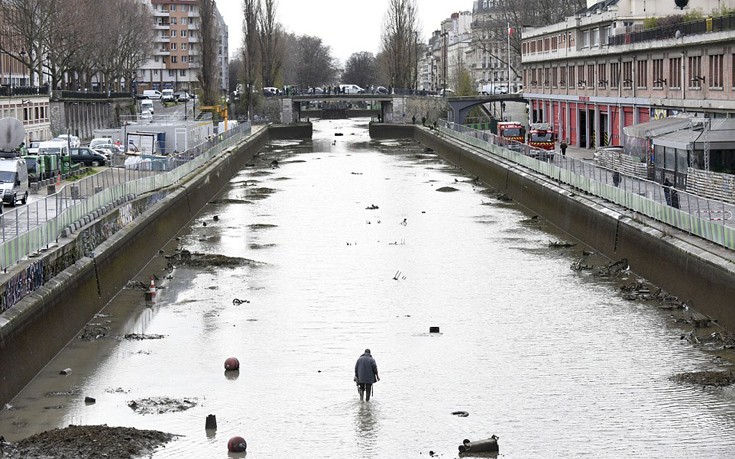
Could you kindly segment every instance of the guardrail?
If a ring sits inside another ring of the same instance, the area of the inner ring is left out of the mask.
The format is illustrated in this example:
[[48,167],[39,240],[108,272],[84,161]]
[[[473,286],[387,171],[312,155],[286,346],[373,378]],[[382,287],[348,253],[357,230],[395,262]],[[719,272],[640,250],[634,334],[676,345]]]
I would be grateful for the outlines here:
[[479,131],[441,119],[438,128],[439,132],[474,146],[487,153],[513,162],[550,178],[644,215],[730,249],[735,249],[735,205],[706,198],[631,175],[622,174],[618,171],[599,166],[592,162],[557,155],[552,159],[541,160],[510,150],[504,140],[490,133]]
[[250,124],[245,123],[183,153],[165,158],[139,162],[135,165],[111,168],[103,173],[67,184],[57,191],[33,203],[15,207],[11,212],[8,207],[0,217],[0,234],[2,238],[0,245],[0,269],[5,270],[19,261],[56,243],[66,228],[107,207],[115,205],[145,193],[173,185],[225,150],[233,146],[252,131]]

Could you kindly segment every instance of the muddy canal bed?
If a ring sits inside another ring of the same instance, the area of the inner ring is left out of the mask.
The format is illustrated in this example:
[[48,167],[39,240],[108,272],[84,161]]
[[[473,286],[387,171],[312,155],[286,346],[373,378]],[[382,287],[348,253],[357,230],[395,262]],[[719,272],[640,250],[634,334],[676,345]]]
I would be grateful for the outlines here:
[[[697,309],[634,276],[635,267],[604,259],[536,217],[409,141],[371,141],[359,121],[316,122],[314,142],[277,142],[264,151],[177,237],[78,335],[0,415],[0,434],[14,444],[31,435],[73,425],[118,427],[161,432],[175,437],[152,437],[153,457],[228,457],[227,441],[236,435],[247,439],[249,457],[456,457],[462,440],[498,437],[502,457],[727,457],[735,446],[735,398],[731,380],[731,334],[691,314]],[[353,380],[355,360],[368,347],[376,358],[381,378],[369,403],[360,402]],[[146,303],[144,296],[151,276],[156,276],[156,299]],[[224,362],[232,356],[240,360],[239,372],[225,371]],[[217,430],[204,430],[207,416],[216,415]],[[253,187],[270,192],[248,194]]]

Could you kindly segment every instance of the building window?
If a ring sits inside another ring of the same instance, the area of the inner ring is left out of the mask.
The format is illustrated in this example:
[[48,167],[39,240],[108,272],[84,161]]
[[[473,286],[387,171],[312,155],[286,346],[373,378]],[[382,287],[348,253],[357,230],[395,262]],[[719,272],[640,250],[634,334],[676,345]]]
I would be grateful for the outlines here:
[[689,80],[689,88],[700,89],[702,80],[701,63],[701,56],[688,56]]
[[608,25],[607,27],[603,27],[601,30],[601,35],[600,39],[602,46],[607,46],[610,34],[610,28]]
[[180,72],[180,76],[185,77],[186,75],[186,71],[185,69],[181,69]]
[[159,70],[158,69],[154,69],[153,72],[154,75],[158,75],[159,74]]
[[186,37],[188,32],[187,30],[181,30],[180,32],[180,36],[182,37]]
[[586,30],[582,32],[582,48],[589,48],[590,44],[590,30]]
[[591,45],[594,47],[599,47],[599,29],[596,28],[591,30]]
[[569,70],[569,77],[567,81],[567,87],[570,88],[574,88],[576,84],[575,77],[575,68],[574,66],[570,66],[568,72]]
[[177,56],[171,56],[171,63],[177,63]]
[[652,65],[653,89],[662,89],[667,82],[664,77],[663,59],[652,59]]
[[622,83],[624,88],[628,89],[632,89],[633,82],[632,75],[633,77],[632,66],[632,62],[623,62],[623,79]]
[[551,83],[552,87],[556,88],[558,85],[558,69],[559,68],[555,67],[551,69]]
[[175,4],[171,4],[169,7],[170,11],[176,11],[177,5]]
[[187,62],[188,58],[188,56],[184,55],[185,56],[181,56],[181,62],[184,63],[182,62]]
[[176,71],[174,70],[169,70],[168,75],[170,77],[175,77],[176,75]]
[[636,86],[639,88],[646,88],[648,80],[647,77],[647,64],[648,64],[647,60],[641,60],[636,62],[636,67],[637,73]]
[[181,43],[181,50],[187,50],[187,43]]
[[709,55],[709,73],[708,77],[709,81],[709,87],[714,88],[723,89],[723,55]]
[[595,85],[594,65],[593,64],[589,64],[588,66],[587,64],[587,69],[586,86],[589,87],[594,87]]
[[617,62],[610,64],[610,88],[618,88],[620,83],[620,64]]
[[587,82],[583,81],[584,77],[584,65],[579,65],[578,67],[577,74],[578,72],[579,81],[576,83],[581,87],[585,86],[583,85]]
[[177,18],[175,17],[171,17],[170,20],[170,24],[176,25],[177,23]]
[[559,85],[562,87],[566,86],[566,74],[567,72],[566,67],[560,67],[559,71],[560,71],[559,81]]
[[177,31],[175,30],[171,30],[171,37],[176,37],[177,35]]
[[668,81],[669,88],[681,88],[681,70],[682,60],[679,56],[678,58],[669,58],[669,68]]
[[607,64],[602,63],[604,64],[598,64],[598,82],[597,80],[598,86],[603,88],[607,86],[609,82],[608,83],[607,74]]
[[175,43],[171,43],[170,48],[172,50],[176,50],[177,48],[177,44]]

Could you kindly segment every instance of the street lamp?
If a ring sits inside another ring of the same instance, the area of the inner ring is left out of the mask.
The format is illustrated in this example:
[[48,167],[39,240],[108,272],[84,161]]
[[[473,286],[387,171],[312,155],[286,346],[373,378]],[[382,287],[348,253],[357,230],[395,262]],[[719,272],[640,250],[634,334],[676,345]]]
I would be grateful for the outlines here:
[[446,97],[447,81],[447,40],[448,32],[444,30],[440,35],[443,39],[443,44],[442,48],[443,54],[442,58],[443,60],[442,65],[443,63],[443,75],[442,73],[443,81],[442,86],[443,88],[442,95]]

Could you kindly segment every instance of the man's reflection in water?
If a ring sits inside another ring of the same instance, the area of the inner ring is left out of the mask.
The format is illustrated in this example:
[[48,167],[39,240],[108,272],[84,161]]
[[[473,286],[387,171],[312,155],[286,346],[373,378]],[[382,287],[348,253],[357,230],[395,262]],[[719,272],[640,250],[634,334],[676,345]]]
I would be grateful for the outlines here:
[[374,403],[369,404],[357,402],[355,418],[356,441],[358,446],[365,452],[369,452],[374,450],[377,437],[380,427],[378,422],[379,416],[379,407]]

